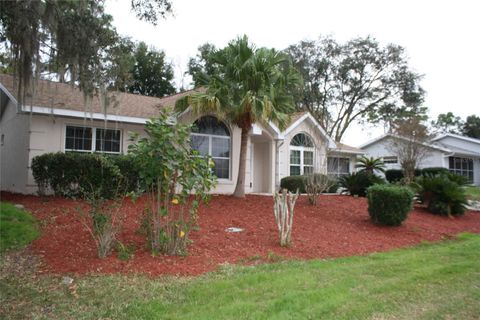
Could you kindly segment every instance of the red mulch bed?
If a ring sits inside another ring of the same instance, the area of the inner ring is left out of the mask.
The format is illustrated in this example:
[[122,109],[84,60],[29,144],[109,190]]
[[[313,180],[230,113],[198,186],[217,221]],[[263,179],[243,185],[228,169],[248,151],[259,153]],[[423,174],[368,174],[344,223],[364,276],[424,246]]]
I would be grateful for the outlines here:
[[[138,272],[155,276],[164,274],[195,275],[214,270],[222,263],[250,263],[276,257],[301,259],[322,258],[357,255],[415,245],[423,240],[434,241],[453,236],[461,232],[480,233],[480,213],[469,211],[464,216],[452,218],[433,215],[420,206],[416,207],[402,227],[385,227],[372,224],[369,220],[366,199],[346,196],[321,196],[317,206],[309,206],[305,197],[299,198],[295,210],[293,236],[293,247],[283,248],[278,245],[278,237],[273,215],[273,197],[249,195],[244,199],[238,199],[227,196],[214,196],[208,206],[201,206],[198,230],[191,233],[192,243],[187,257],[152,256],[145,248],[145,239],[137,233],[139,216],[142,211],[142,198],[134,204],[129,201],[125,206],[128,216],[123,233],[119,237],[122,242],[134,245],[136,249],[134,257],[128,261],[120,261],[115,254],[103,260],[97,258],[94,244],[88,233],[76,219],[75,208],[79,205],[72,200],[50,197],[45,201],[38,197],[2,193],[1,200],[23,204],[40,221],[42,236],[31,244],[32,251],[43,258],[42,272],[55,273],[121,273]],[[244,232],[236,233],[224,232],[227,227],[244,227]]]

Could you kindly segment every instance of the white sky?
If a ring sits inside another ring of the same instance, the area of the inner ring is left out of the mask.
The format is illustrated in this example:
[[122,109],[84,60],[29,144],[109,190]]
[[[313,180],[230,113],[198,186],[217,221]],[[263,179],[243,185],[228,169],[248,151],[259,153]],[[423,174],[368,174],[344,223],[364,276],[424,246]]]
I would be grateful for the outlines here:
[[[410,66],[417,72],[425,76],[421,84],[427,92],[426,103],[432,117],[450,111],[463,118],[471,114],[480,115],[479,93],[480,89],[480,0],[439,1],[417,0],[388,1],[384,0],[331,0],[327,1],[241,0],[234,1],[224,0],[173,0],[174,16],[160,22],[156,27],[138,20],[130,10],[130,0],[108,0],[106,11],[114,16],[114,24],[120,33],[164,51],[175,67],[177,88],[183,83],[188,87],[190,79],[181,77],[187,69],[188,59],[197,54],[197,47],[208,41],[220,48],[239,35],[246,34],[252,42],[258,46],[273,47],[281,50],[304,39],[315,39],[320,35],[330,35],[342,42],[354,37],[371,35],[383,44],[394,43],[404,46],[410,59]],[[348,130],[342,142],[356,146],[382,133],[382,128],[363,128],[358,125]]]

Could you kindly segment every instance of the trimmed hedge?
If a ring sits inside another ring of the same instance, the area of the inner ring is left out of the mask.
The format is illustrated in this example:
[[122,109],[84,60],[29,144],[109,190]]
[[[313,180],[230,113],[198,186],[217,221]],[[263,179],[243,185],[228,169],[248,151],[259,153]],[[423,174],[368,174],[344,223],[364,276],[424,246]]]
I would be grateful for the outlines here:
[[340,185],[348,190],[351,195],[356,195],[364,197],[366,196],[366,192],[369,187],[376,184],[384,184],[386,180],[374,174],[368,173],[364,171],[361,171],[356,173],[355,172],[348,175],[342,176],[339,180]]
[[138,184],[138,176],[130,159],[127,159],[128,156],[107,156],[99,154],[81,153],[59,153],[48,153],[33,158],[31,167],[34,179],[38,185],[40,194],[44,194],[49,188],[53,191],[55,195],[67,197],[82,197],[82,190],[97,190],[103,198],[113,198],[119,186],[126,191],[135,191]]
[[[399,169],[390,169],[385,171],[385,176],[386,180],[390,183],[395,183],[403,179],[404,177],[403,170]],[[418,169],[415,169],[415,176],[419,176],[422,175],[422,170]]]
[[123,178],[124,183],[128,192],[133,191],[137,191],[140,187],[140,183],[139,172],[134,160],[133,156],[129,155],[112,155],[108,157],[113,163],[115,165],[118,167]]
[[375,185],[368,188],[367,196],[368,200],[368,212],[373,222],[379,224],[393,226],[399,226],[407,218],[408,214],[413,208],[413,201],[414,193],[407,187],[402,187],[390,185]]
[[[415,172],[415,177],[426,175],[431,175],[446,174],[450,172],[447,168],[439,167],[426,167],[428,168],[420,169],[416,169]],[[404,177],[403,170],[399,169],[390,169],[385,171],[385,177],[388,182],[393,183],[397,182],[403,179]]]
[[306,193],[306,176],[296,175],[298,176],[290,176],[282,178],[280,184],[281,189],[286,189],[291,192],[296,192],[298,188],[300,193]]
[[[302,176],[298,175],[296,176],[290,176],[282,178],[280,184],[281,189],[286,189],[291,192],[296,192],[298,188],[300,193],[306,193],[306,190],[307,176],[303,175]],[[332,183],[331,187],[325,192],[331,193],[335,193],[339,187],[339,184],[337,180],[332,178]],[[323,175],[318,173],[314,175]]]

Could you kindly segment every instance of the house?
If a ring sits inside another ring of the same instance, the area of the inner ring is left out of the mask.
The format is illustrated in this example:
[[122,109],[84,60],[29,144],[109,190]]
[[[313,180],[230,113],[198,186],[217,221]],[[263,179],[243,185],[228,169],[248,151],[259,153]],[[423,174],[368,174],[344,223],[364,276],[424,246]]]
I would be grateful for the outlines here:
[[[1,190],[22,193],[35,193],[37,188],[30,169],[31,161],[35,156],[49,152],[100,152],[112,154],[127,153],[129,143],[129,131],[145,137],[144,124],[158,114],[160,109],[174,105],[176,100],[190,93],[186,92],[162,98],[150,97],[126,93],[114,92],[109,94],[110,106],[106,112],[101,100],[97,97],[85,102],[83,93],[70,85],[43,80],[39,80],[35,87],[36,93],[33,97],[28,97],[23,105],[18,105],[13,76],[0,74],[0,132],[1,138],[0,157],[1,165],[0,170]],[[264,126],[257,123],[252,126],[248,143],[245,193],[255,192],[270,193],[279,187],[280,179],[286,176],[328,171],[337,176],[354,171],[356,156],[363,151],[333,141],[309,112],[293,113],[291,122],[283,132],[271,122]],[[238,173],[241,129],[221,121],[211,114],[195,118],[188,109],[177,117],[179,121],[197,124],[191,135],[192,147],[204,154],[211,155],[215,163],[214,171],[218,178],[218,184],[213,193],[233,193]]]
[[[424,144],[429,150],[428,155],[419,163],[419,168],[434,167],[443,167],[448,169],[452,172],[467,177],[472,184],[480,185],[480,140],[454,134],[444,134],[436,137]],[[385,134],[359,146],[367,155],[383,159],[387,169],[400,169],[398,156],[391,151],[389,147],[391,139],[400,139],[400,137],[390,134]]]

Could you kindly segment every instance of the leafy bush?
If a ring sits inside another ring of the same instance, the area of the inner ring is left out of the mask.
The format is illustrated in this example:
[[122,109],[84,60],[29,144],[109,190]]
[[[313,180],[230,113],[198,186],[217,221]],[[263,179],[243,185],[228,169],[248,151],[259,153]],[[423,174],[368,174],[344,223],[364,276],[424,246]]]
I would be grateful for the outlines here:
[[[281,189],[286,189],[291,192],[295,193],[298,189],[300,193],[307,193],[307,176],[303,175],[304,176],[297,175],[295,176],[290,176],[282,178],[280,184]],[[326,192],[330,193],[334,193],[338,190],[339,186],[338,179],[334,178],[329,178],[328,187],[326,190],[322,190],[321,193]],[[323,174],[315,174],[315,176],[324,176]]]
[[462,175],[458,175],[447,171],[446,175],[447,175],[449,180],[453,182],[454,182],[460,186],[465,186],[470,184],[468,178]]
[[448,174],[449,172],[450,171],[446,168],[440,167],[430,167],[419,170],[421,171],[421,175],[431,175],[444,174]]
[[340,185],[348,190],[351,195],[366,196],[366,192],[369,187],[376,184],[383,184],[385,183],[384,179],[375,175],[363,171],[356,173],[351,173],[347,175],[340,177],[339,181]]
[[207,202],[209,197],[208,192],[214,185],[216,181],[211,169],[214,164],[211,158],[200,156],[198,152],[190,147],[190,126],[184,124],[171,122],[167,113],[163,111],[158,118],[147,123],[145,128],[150,137],[139,139],[129,147],[129,153],[134,156],[134,161],[138,169],[141,182],[145,187],[148,195],[148,200],[145,205],[143,225],[151,249],[154,254],[160,252],[171,255],[185,255],[189,239],[189,233],[196,224],[198,208],[201,202]]
[[449,174],[442,174],[433,176],[431,175],[418,177],[416,180],[421,201],[426,204],[429,211],[436,214],[447,215],[462,215],[465,211],[465,206],[467,203],[465,192],[461,185],[458,184],[456,180],[460,180],[455,175]]
[[358,171],[365,171],[368,173],[373,174],[377,171],[381,172],[385,172],[385,165],[382,159],[380,158],[361,156],[357,161],[356,168],[361,170]]
[[[390,169],[385,171],[385,176],[386,180],[390,183],[394,183],[399,182],[404,179],[404,175],[403,170],[399,169]],[[422,170],[418,169],[416,169],[415,172],[415,176],[419,176],[422,174]]]
[[404,178],[403,170],[399,169],[390,169],[385,171],[385,176],[386,180],[390,183],[394,183],[399,181]]
[[295,176],[290,176],[282,178],[280,184],[281,189],[286,189],[291,192],[296,193],[298,188],[300,193],[305,193],[306,191],[306,176],[297,175]]
[[115,156],[110,156],[110,160],[118,167],[123,178],[123,180],[126,190],[130,192],[138,191],[140,187],[141,188],[139,176],[138,169],[132,156],[130,155],[113,155]]
[[88,208],[82,206],[78,208],[79,220],[90,233],[97,247],[97,253],[100,258],[104,258],[110,254],[113,249],[117,244],[117,236],[121,229],[126,216],[125,211],[121,209],[126,195],[120,185],[115,188],[115,194],[110,197],[114,200],[109,200],[102,197],[101,191],[95,189],[83,190],[82,198],[89,204]]
[[135,191],[138,186],[138,174],[131,158],[126,156],[107,156],[99,154],[81,153],[59,153],[48,153],[33,158],[32,163],[32,172],[39,189],[39,194],[45,194],[48,189],[51,189],[55,195],[67,197],[82,197],[84,190],[95,190],[99,192],[101,197],[110,199],[114,197],[114,193],[120,183],[125,184],[121,187],[129,191]]
[[338,179],[334,178],[331,178],[331,182],[330,186],[327,191],[327,193],[336,193],[340,186]]
[[326,175],[318,173],[310,174],[310,175],[306,176],[306,183],[305,188],[308,195],[309,203],[313,205],[316,205],[319,194],[323,193],[329,190],[329,188],[336,184],[336,180],[332,179]]
[[384,225],[396,226],[401,225],[403,221],[407,218],[408,214],[413,208],[413,201],[414,193],[407,187],[402,187],[390,185],[381,185],[377,184],[368,188],[368,212],[373,222]]
[[[439,167],[428,167],[426,168],[420,169],[416,169],[415,172],[415,177],[418,177],[424,175],[449,174],[449,170],[447,168]],[[385,171],[385,177],[387,181],[391,183],[395,183],[401,181],[404,177],[403,170],[399,169],[390,169]]]
[[119,241],[117,241],[116,252],[117,250],[117,256],[120,260],[125,261],[129,260],[133,257],[135,249],[135,246],[133,245],[126,245],[122,243]]

